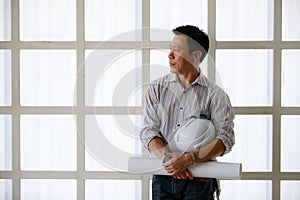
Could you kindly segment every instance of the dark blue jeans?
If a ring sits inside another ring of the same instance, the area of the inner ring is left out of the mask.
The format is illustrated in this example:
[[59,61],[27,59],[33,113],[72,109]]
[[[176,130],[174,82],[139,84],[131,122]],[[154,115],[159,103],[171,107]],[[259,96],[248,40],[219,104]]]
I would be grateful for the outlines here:
[[215,186],[214,179],[209,179],[208,181],[202,182],[193,180],[185,179],[186,180],[180,179],[175,179],[171,176],[159,175],[154,175],[152,182],[152,196],[153,200],[165,200],[163,199],[170,200],[213,200],[214,198]]

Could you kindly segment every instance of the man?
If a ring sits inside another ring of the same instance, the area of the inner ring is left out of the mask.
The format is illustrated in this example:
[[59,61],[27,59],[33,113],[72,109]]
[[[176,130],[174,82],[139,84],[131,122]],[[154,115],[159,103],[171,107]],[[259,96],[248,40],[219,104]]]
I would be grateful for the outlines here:
[[[216,85],[208,80],[201,72],[199,66],[207,54],[209,47],[209,39],[207,35],[197,27],[189,25],[177,27],[173,30],[174,36],[170,46],[170,52],[168,56],[171,73],[152,82],[149,87],[146,94],[146,103],[143,115],[143,127],[140,134],[141,140],[145,147],[158,158],[164,160],[163,166],[170,176],[157,175],[153,175],[152,194],[153,199],[194,199],[209,200],[213,198],[216,187],[216,180],[209,178],[193,177],[188,168],[189,166],[214,159],[229,152],[234,144],[234,133],[233,126],[234,112],[227,94],[220,88]],[[170,152],[168,145],[172,140],[174,130],[182,125],[185,120],[191,116],[205,114],[214,125],[216,130],[216,137],[206,145],[198,148],[191,152]]]

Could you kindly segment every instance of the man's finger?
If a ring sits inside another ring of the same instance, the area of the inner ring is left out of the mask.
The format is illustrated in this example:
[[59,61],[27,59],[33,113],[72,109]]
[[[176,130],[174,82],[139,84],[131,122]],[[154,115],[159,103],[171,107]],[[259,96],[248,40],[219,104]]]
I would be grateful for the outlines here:
[[187,168],[185,171],[185,175],[191,180],[193,180],[193,176],[189,170]]

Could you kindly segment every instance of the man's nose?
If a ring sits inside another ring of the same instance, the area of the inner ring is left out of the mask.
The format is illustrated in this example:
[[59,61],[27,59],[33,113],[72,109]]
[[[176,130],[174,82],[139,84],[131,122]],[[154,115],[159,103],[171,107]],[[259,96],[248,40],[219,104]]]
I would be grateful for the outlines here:
[[170,59],[174,58],[174,51],[170,50],[169,54],[168,55],[169,60]]

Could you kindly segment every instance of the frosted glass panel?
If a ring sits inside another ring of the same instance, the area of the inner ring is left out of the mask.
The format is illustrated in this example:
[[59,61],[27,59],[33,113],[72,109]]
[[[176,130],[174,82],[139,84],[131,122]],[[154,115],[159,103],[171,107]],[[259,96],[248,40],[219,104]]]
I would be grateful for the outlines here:
[[217,84],[224,88],[227,93],[228,93],[232,103],[235,106],[271,106],[273,97],[272,98],[273,88],[273,57],[272,50],[240,50],[216,50],[216,78]]
[[12,168],[12,125],[11,116],[5,115],[0,115],[0,170],[11,170]]
[[141,28],[141,21],[142,17],[141,12],[141,0],[100,0],[85,0],[85,36],[87,41],[104,40],[110,39],[115,40],[120,40],[121,37],[124,40],[140,40],[142,36],[138,35],[133,35],[124,38],[120,36],[129,31]]
[[86,155],[89,155],[86,158],[86,166],[87,170],[105,171],[109,171],[113,170],[122,171],[127,170],[127,160],[130,156],[137,155],[141,155],[142,151],[142,145],[139,138],[139,134],[141,126],[141,116],[137,115],[99,115],[95,116],[91,115],[87,115],[85,122],[86,122],[85,139]]
[[110,167],[101,162],[101,161],[93,151],[90,151],[89,148],[86,148],[85,155],[85,170],[88,171],[114,171]]
[[300,194],[300,189],[299,191],[300,185],[300,181],[281,181],[281,200],[295,200],[299,198]]
[[20,39],[27,41],[67,41],[76,40],[76,1],[72,0],[20,0]]
[[282,3],[282,39],[285,40],[300,40],[300,25],[298,19],[300,19],[300,12],[299,14],[300,6],[300,1],[298,0],[283,0]]
[[76,73],[76,52],[73,50],[22,50],[20,60],[20,71],[21,105],[26,106],[70,106],[74,104],[75,93]]
[[141,106],[141,90],[142,86],[141,81],[141,51],[137,50],[96,50],[92,51],[90,50],[86,52],[85,73],[86,91],[85,89],[86,99],[86,104],[92,106]]
[[241,162],[243,165],[243,171],[272,171],[272,116],[268,115],[252,115],[254,116],[246,115],[236,115],[235,124],[235,132],[236,142],[233,147],[233,151],[226,155],[218,158],[219,161],[230,162]]
[[299,148],[300,134],[299,136],[300,124],[300,116],[282,116],[281,121],[281,171],[288,172],[300,172],[300,157],[299,152],[295,150]]
[[282,105],[285,106],[300,106],[300,92],[299,88],[300,82],[299,76],[300,72],[299,64],[300,66],[300,50],[283,50],[282,53]]
[[0,199],[3,200],[12,200],[12,180],[2,179],[0,179]]
[[11,40],[11,1],[9,0],[1,0],[0,3],[0,42],[1,40],[4,41]]
[[273,0],[225,0],[217,0],[216,9],[216,39],[219,40],[272,40],[273,38]]
[[152,180],[150,180],[149,183],[149,199],[152,199]]
[[129,180],[86,180],[85,189],[85,199],[88,200],[108,199],[121,200],[140,200],[141,198],[141,181]]
[[[158,49],[156,50],[151,50],[150,53],[150,80],[152,81],[158,78],[168,74],[170,73],[169,60],[168,56],[170,51],[171,50],[163,49]],[[207,56],[200,65],[201,71],[203,74],[207,76],[207,66],[208,68],[207,61]]]
[[151,50],[150,53],[150,80],[152,81],[158,78],[170,73],[169,60],[168,56],[169,52],[170,51],[166,49],[163,49],[159,50]]
[[221,194],[220,199],[225,200],[255,200],[253,199],[262,200],[272,200],[272,182],[270,181],[250,180],[252,181],[239,181],[221,180]]
[[21,181],[21,199],[24,200],[42,200],[40,199],[47,200],[76,200],[77,198],[77,194],[76,189],[77,187],[76,180],[57,180],[37,179],[39,180],[31,179],[24,179],[22,180]]
[[21,157],[21,170],[76,170],[76,149],[77,141],[75,125],[75,117],[71,115],[21,115],[21,134],[20,139],[21,143],[20,147]]
[[7,200],[12,200],[12,181],[7,179],[0,179],[0,199]]
[[[188,24],[197,26],[201,29],[204,29],[207,33],[207,0],[191,0],[184,2],[180,0],[150,0],[150,28],[161,29],[172,32],[171,30],[179,26],[186,25]],[[151,34],[151,40],[169,40],[172,38],[164,37],[167,35],[161,35]]]
[[11,51],[9,50],[0,50],[0,106],[10,106],[11,104]]

